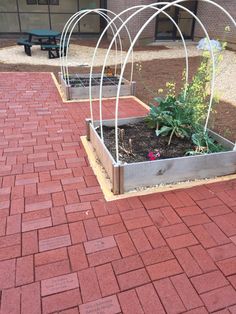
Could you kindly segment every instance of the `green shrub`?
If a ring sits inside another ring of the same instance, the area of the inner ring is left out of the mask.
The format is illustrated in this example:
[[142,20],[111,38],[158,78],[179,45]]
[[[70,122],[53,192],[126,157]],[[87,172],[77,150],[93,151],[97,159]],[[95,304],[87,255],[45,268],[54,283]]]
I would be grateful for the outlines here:
[[[169,136],[168,146],[169,144],[170,146],[173,135],[180,138],[190,138],[195,146],[195,150],[187,153],[190,154],[201,154],[217,152],[222,150],[222,147],[214,142],[204,130],[202,126],[207,117],[209,92],[209,88],[212,75],[212,64],[208,55],[204,53],[199,67],[191,82],[176,96],[175,89],[175,83],[168,82],[166,86],[168,89],[166,97],[164,98],[157,97],[153,99],[153,102],[150,106],[150,111],[148,115],[145,119],[148,127],[154,129],[157,136]],[[219,65],[221,58],[219,54],[216,59],[217,65]],[[183,80],[185,79],[183,75]]]

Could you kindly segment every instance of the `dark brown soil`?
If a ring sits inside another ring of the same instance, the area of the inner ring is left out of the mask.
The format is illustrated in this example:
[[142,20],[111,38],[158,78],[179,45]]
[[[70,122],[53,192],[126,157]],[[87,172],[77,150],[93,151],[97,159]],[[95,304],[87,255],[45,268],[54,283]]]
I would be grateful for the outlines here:
[[[136,96],[144,102],[146,103],[150,103],[153,97],[157,94],[157,90],[162,87],[165,91],[165,85],[167,81],[172,81],[176,82],[176,90],[178,91],[183,86],[181,79],[183,70],[185,66],[185,59],[167,59],[165,60],[154,60],[142,62],[142,70],[140,73],[136,68],[134,74],[134,79],[137,83]],[[229,140],[236,141],[236,107],[226,102],[220,102],[215,108],[217,113],[212,116],[210,127],[217,132],[229,139]],[[13,65],[15,64],[0,64],[0,71],[3,72],[17,71],[24,72],[52,72],[57,75],[61,68],[55,66],[41,65],[36,66],[21,64]],[[190,75],[192,76],[195,72],[200,62],[200,58],[196,57],[194,58],[190,58]],[[0,39],[0,47],[4,47],[16,44],[16,39]],[[88,72],[88,69],[75,67],[70,68],[70,73],[84,73]],[[78,42],[90,46],[95,46],[95,40],[85,40],[83,39]],[[137,49],[148,50],[153,50],[164,49],[164,47],[157,46],[153,47],[148,47],[140,47]],[[130,66],[128,64],[125,77],[129,77]],[[97,67],[94,72],[99,73],[101,68]],[[107,48],[107,43],[105,42],[102,45]],[[76,42],[77,38],[73,40]]]
[[[120,160],[127,163],[149,161],[148,153],[157,149],[160,154],[160,159],[172,158],[176,157],[180,157],[184,156],[186,152],[194,149],[193,145],[189,139],[182,139],[175,137],[173,137],[170,145],[168,146],[169,137],[157,137],[154,130],[148,129],[145,122],[140,122],[136,124],[132,124],[120,127],[121,133],[119,130],[119,134],[123,133],[125,135],[119,135],[119,154]],[[116,158],[115,143],[115,132],[114,128],[108,127],[103,128],[104,137],[104,141],[106,146],[114,158]],[[131,147],[130,144],[130,138],[131,140]]]

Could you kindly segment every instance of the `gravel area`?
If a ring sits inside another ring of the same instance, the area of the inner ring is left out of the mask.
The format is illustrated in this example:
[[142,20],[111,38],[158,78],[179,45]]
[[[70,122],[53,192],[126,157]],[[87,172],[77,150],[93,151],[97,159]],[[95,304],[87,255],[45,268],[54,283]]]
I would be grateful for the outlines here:
[[[43,65],[48,64],[46,65],[60,66],[60,59],[48,59],[47,52],[41,50],[37,45],[32,48],[32,58],[26,55],[22,46],[13,46],[0,49],[0,62],[8,64],[28,64],[37,65],[35,64]],[[157,59],[183,58],[184,54],[183,48],[179,47],[175,48],[172,47],[168,49],[164,50],[158,50],[157,46],[157,51],[153,50],[145,51],[134,51],[134,58],[135,62],[141,61],[145,61]],[[83,46],[71,44],[69,48],[68,61],[68,65],[73,66],[90,65],[94,51],[94,47]],[[99,48],[97,54],[95,62],[95,66],[101,66],[103,62],[107,49]],[[110,65],[114,65],[116,55],[114,50],[112,50],[109,57],[107,64]],[[188,47],[189,52],[189,56],[198,56],[199,54],[194,45]],[[126,55],[126,52],[123,52],[122,57],[123,59]],[[118,57],[120,61],[120,52],[118,52]]]

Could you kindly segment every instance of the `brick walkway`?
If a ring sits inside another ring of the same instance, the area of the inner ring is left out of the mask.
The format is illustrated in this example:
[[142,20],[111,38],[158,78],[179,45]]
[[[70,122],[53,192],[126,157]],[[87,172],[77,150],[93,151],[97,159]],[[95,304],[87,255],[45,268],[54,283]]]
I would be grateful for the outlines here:
[[[49,74],[37,73],[0,73],[0,264],[1,314],[37,314],[41,313],[90,314],[189,313],[193,314],[216,313],[236,313],[236,180],[170,192],[115,201],[106,203],[80,143],[80,136],[85,134],[84,118],[88,116],[88,104],[63,104]],[[121,116],[143,114],[144,109],[131,101],[122,100]],[[113,107],[111,101],[106,103],[104,113],[105,117],[112,117]]]

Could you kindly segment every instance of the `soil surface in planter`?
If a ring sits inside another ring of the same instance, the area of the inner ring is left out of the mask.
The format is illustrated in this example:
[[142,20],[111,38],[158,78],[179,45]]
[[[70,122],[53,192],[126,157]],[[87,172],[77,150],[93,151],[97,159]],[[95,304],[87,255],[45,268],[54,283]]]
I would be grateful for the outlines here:
[[[71,87],[89,87],[90,79],[88,78],[80,77],[77,75],[78,76],[74,77],[73,76],[69,78],[69,83]],[[104,77],[103,80],[103,86],[117,86],[119,82],[119,78],[115,76],[110,76],[112,77]],[[101,78],[102,77],[95,77],[97,78],[92,78],[91,84],[92,82],[92,86],[100,86]],[[121,85],[124,85],[124,82],[122,82]]]
[[[153,129],[148,129],[146,123],[144,121],[134,124],[130,124],[122,126],[118,129],[125,131],[118,132],[121,134],[123,132],[123,141],[119,140],[119,148],[120,160],[127,163],[149,161],[148,153],[157,149],[160,153],[160,159],[164,159],[178,157],[184,157],[186,152],[195,149],[190,139],[183,139],[173,136],[172,140],[170,145],[168,147],[169,136],[161,137],[163,136],[157,137]],[[105,144],[108,149],[114,158],[116,159],[115,144],[115,131],[114,127],[107,127],[103,127],[104,138]],[[129,140],[131,139],[132,145],[132,154],[127,153],[130,149]],[[97,131],[100,136],[99,128]]]

